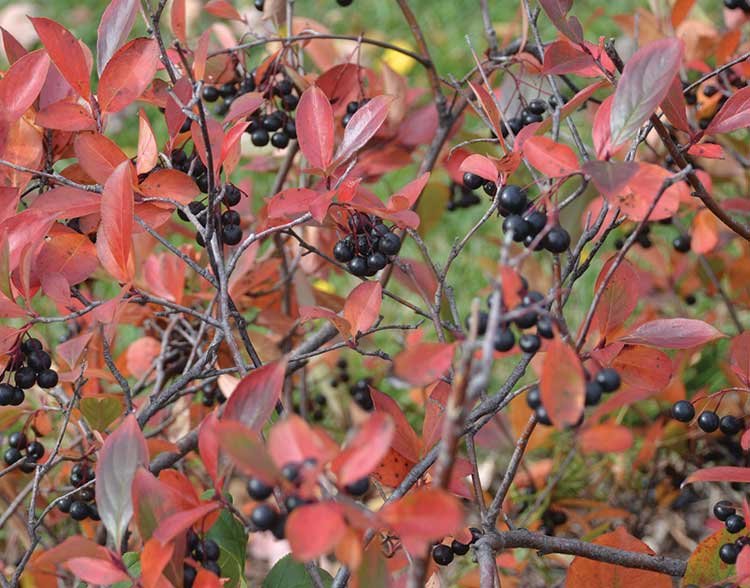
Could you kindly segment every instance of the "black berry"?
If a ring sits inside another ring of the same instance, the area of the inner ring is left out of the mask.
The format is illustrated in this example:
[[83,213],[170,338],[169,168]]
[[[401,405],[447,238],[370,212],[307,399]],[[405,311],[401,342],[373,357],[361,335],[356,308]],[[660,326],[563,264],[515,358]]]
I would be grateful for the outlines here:
[[496,330],[493,342],[494,349],[499,352],[506,352],[513,348],[515,341],[515,337],[513,333],[509,328],[501,326]]
[[465,172],[463,176],[463,183],[468,189],[472,190],[476,190],[484,184],[485,180],[480,176],[476,174],[469,172]]
[[433,559],[438,565],[445,566],[449,565],[454,559],[454,554],[451,548],[446,545],[440,544],[434,547],[432,554]]
[[214,86],[206,86],[203,88],[202,95],[203,99],[207,102],[215,102],[219,97],[219,93],[218,89]]
[[71,504],[70,508],[69,513],[72,518],[77,521],[81,521],[89,516],[89,505],[85,502],[77,500]]
[[[479,311],[477,315],[477,332],[478,336],[483,336],[486,332],[488,324],[489,318],[489,314],[485,311]],[[472,322],[472,314],[466,316],[465,325],[467,330],[471,330]]]
[[740,432],[743,428],[744,423],[742,419],[739,418],[732,415],[726,415],[721,418],[719,427],[722,433],[728,436],[734,435]]
[[462,556],[467,554],[471,545],[462,543],[454,539],[451,544],[451,549],[455,555]]
[[683,234],[676,237],[673,241],[673,246],[675,250],[681,253],[685,253],[691,250],[691,238],[688,234]]
[[58,384],[58,376],[57,372],[51,369],[47,369],[41,371],[36,378],[37,384],[42,388],[48,389],[53,388]]
[[540,424],[548,426],[553,425],[546,410],[543,406],[539,406],[535,411],[536,419]]
[[22,342],[21,346],[21,350],[26,356],[33,351],[43,351],[43,346],[41,341],[35,338],[30,338]]
[[540,115],[544,113],[547,108],[547,104],[544,100],[540,99],[535,99],[530,102],[526,108],[527,111],[533,114]]
[[613,368],[604,368],[597,373],[596,380],[602,388],[604,392],[613,392],[619,388],[621,383],[621,379],[618,372]]
[[703,431],[707,433],[711,433],[715,431],[719,428],[720,420],[718,416],[715,412],[711,411],[703,411],[698,418],[698,425]]
[[544,247],[549,251],[553,253],[558,254],[565,252],[570,245],[571,240],[568,232],[561,226],[557,225],[550,230],[545,236],[544,241]]
[[231,246],[236,245],[240,243],[242,239],[242,229],[237,225],[233,224],[231,225],[224,225],[222,228],[222,239],[225,244]]
[[354,251],[350,241],[351,240],[345,239],[337,242],[334,247],[333,254],[336,260],[342,263],[345,263],[353,259],[354,255]]
[[680,400],[682,401],[675,402],[672,407],[671,412],[672,417],[676,420],[685,423],[689,422],[695,417],[695,410],[692,404],[686,400]]
[[522,351],[526,353],[534,353],[540,349],[541,345],[541,340],[536,334],[532,334],[526,333],[521,336],[519,340],[519,346]]
[[401,245],[401,240],[399,236],[392,232],[388,232],[380,238],[379,247],[380,252],[387,256],[396,255],[400,251]]
[[270,497],[273,491],[273,487],[256,478],[250,478],[247,483],[247,487],[248,495],[253,499],[257,501],[262,501]]
[[36,382],[36,374],[35,370],[27,366],[25,366],[20,368],[16,371],[14,380],[17,387],[24,389],[28,389],[34,386]]
[[20,450],[25,449],[28,443],[26,435],[22,432],[13,432],[8,438],[8,445],[13,448]]
[[233,210],[226,210],[221,216],[222,225],[239,225],[241,221],[240,215],[237,211]]
[[36,461],[42,458],[45,452],[44,446],[38,441],[35,441],[28,444],[27,449],[27,456],[35,461]]
[[597,381],[590,381],[586,383],[585,398],[585,406],[594,406],[598,404],[601,400],[603,392],[602,388]]
[[284,132],[275,132],[271,138],[271,143],[275,148],[282,149],[286,148],[288,146],[290,139],[288,135]]
[[745,521],[744,517],[736,514],[732,514],[727,518],[725,522],[725,526],[728,532],[734,534],[739,532],[745,528]]
[[21,453],[18,449],[10,447],[6,450],[4,454],[4,459],[5,463],[9,466],[15,463],[23,457]]
[[727,564],[731,565],[735,563],[739,554],[740,550],[738,546],[733,543],[729,543],[722,545],[719,551],[719,556],[722,561]]
[[369,489],[370,485],[368,476],[356,481],[349,484],[344,487],[345,492],[353,496],[361,496],[367,493]]
[[43,370],[49,369],[51,366],[51,358],[48,353],[41,351],[32,351],[28,356],[27,362],[29,367],[31,367],[34,371],[39,372]]
[[276,510],[268,504],[261,504],[254,508],[251,514],[251,522],[260,530],[269,530],[277,523],[279,516]]
[[228,184],[225,186],[224,197],[224,201],[226,205],[231,207],[236,206],[240,202],[242,194],[239,188],[232,184]]
[[364,257],[356,256],[348,262],[347,267],[349,272],[356,276],[365,276],[368,270],[367,261]]
[[72,498],[68,496],[57,500],[56,505],[59,510],[65,514],[69,513],[72,503]]
[[527,221],[517,214],[512,214],[505,219],[502,226],[504,232],[512,231],[513,235],[513,240],[517,242],[522,242],[530,233],[530,227]]
[[539,317],[536,324],[537,328],[537,334],[541,337],[548,339],[554,339],[554,331],[553,324],[552,320],[548,317]]
[[735,514],[736,510],[729,501],[725,500],[721,500],[716,503],[713,508],[713,512],[717,519],[721,521],[726,521],[730,515]]
[[533,411],[542,405],[540,391],[539,387],[535,384],[527,393],[526,400],[527,404]]
[[220,555],[220,549],[218,544],[214,540],[210,539],[205,539],[203,542],[203,553],[205,559],[211,561],[215,561],[219,559]]
[[300,465],[293,462],[291,462],[284,465],[281,469],[281,475],[291,483],[296,484],[301,480],[299,480],[300,472]]
[[526,194],[518,185],[509,184],[504,186],[500,193],[499,203],[502,208],[513,214],[519,214],[523,212],[526,206],[527,200]]
[[266,146],[269,141],[269,134],[267,130],[260,128],[255,130],[251,134],[251,141],[254,145],[259,147]]
[[15,391],[14,393],[15,387],[9,384],[5,383],[0,383],[0,406],[6,406],[11,404],[14,397]]

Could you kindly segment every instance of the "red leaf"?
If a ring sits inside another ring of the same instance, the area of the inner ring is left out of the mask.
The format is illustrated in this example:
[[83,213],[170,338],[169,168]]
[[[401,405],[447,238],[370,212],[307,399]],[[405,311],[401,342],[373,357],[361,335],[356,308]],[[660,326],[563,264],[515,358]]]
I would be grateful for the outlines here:
[[125,283],[132,281],[134,273],[134,264],[132,256],[132,240],[134,209],[134,199],[131,183],[131,165],[129,161],[120,164],[105,183],[102,195],[101,210],[101,221],[97,234],[96,248],[100,260],[104,268],[120,282]]
[[138,38],[129,42],[114,54],[102,73],[98,89],[98,100],[102,112],[111,113],[118,112],[130,104],[139,97],[153,80],[159,61],[159,49],[155,40],[143,38]]
[[714,116],[705,131],[705,134],[717,134],[729,132],[750,126],[750,87],[744,87],[731,95],[721,108]]
[[114,54],[126,40],[134,24],[138,6],[138,0],[112,0],[103,13],[97,32],[97,71],[100,76],[111,58]]
[[730,344],[730,366],[732,370],[740,379],[745,386],[750,385],[750,331],[746,331],[741,334],[733,338]]
[[498,137],[502,137],[502,130],[500,126],[500,115],[497,104],[488,90],[482,85],[470,81],[469,85],[477,99],[484,113],[491,125],[492,130]]
[[158,527],[152,536],[163,543],[167,543],[209,514],[222,507],[221,503],[216,501],[211,501],[187,510],[176,513],[161,520]]
[[666,95],[661,104],[662,109],[667,118],[675,128],[690,133],[690,125],[688,121],[686,111],[687,107],[679,74],[674,76]]
[[315,559],[332,551],[345,534],[347,530],[347,525],[342,515],[340,506],[331,502],[320,502],[315,504],[305,505],[295,509],[288,517],[285,528],[285,535],[290,545],[294,557],[301,561],[307,561]]
[[79,103],[64,101],[60,101],[54,103],[37,113],[35,119],[35,123],[40,126],[50,129],[73,132],[78,131],[92,131],[96,129],[96,122],[87,108]]
[[719,226],[718,221],[714,214],[708,209],[702,209],[697,212],[693,219],[693,225],[691,233],[691,250],[696,253],[701,254],[706,254],[712,251],[719,243]]
[[578,160],[574,152],[569,146],[556,142],[546,136],[532,136],[523,143],[523,154],[531,165],[546,175],[552,177],[563,177],[576,173],[579,169]]
[[343,314],[349,324],[352,335],[355,339],[361,333],[365,332],[374,325],[378,318],[382,299],[382,289],[381,284],[377,281],[366,281],[359,285],[350,293],[345,302]]
[[183,172],[173,169],[158,169],[148,175],[139,186],[139,191],[146,196],[163,197],[168,197],[182,204],[188,204],[201,192],[192,177]]
[[392,211],[406,210],[412,208],[416,203],[428,182],[431,174],[427,172],[406,185],[390,197],[386,208]]
[[280,467],[290,462],[302,462],[306,459],[313,458],[320,464],[327,464],[338,452],[338,446],[321,430],[313,429],[303,418],[293,414],[283,420],[278,422],[272,427],[268,437],[268,450],[275,464]]
[[353,336],[351,326],[348,321],[334,312],[326,308],[311,306],[304,306],[299,308],[300,317],[300,321],[305,322],[312,319],[323,318],[330,321],[344,338],[349,339]]
[[688,154],[697,157],[704,157],[710,159],[725,159],[725,154],[722,146],[716,143],[701,143],[692,145],[688,150]]
[[614,95],[606,97],[595,113],[592,131],[592,137],[597,157],[601,159],[607,159],[611,154],[613,146],[611,140],[611,128],[610,121]]
[[81,167],[93,180],[103,185],[118,166],[129,159],[115,143],[103,135],[95,133],[82,133],[77,136],[74,143],[74,151]]
[[186,4],[185,0],[173,0],[170,15],[170,25],[173,33],[178,40],[185,45],[187,44],[186,29]]
[[258,478],[268,484],[275,484],[279,478],[277,469],[260,440],[259,435],[235,421],[221,421],[215,431],[221,448],[244,473]]
[[400,378],[414,386],[424,386],[433,382],[445,374],[451,366],[455,347],[451,344],[426,342],[414,345],[401,352],[394,360],[395,373]]
[[133,506],[131,494],[131,485],[139,466],[148,466],[149,456],[145,438],[139,427],[134,415],[130,414],[105,441],[99,453],[96,465],[96,477],[97,483],[96,502],[101,520],[116,545],[120,545],[122,537],[133,514]]
[[567,17],[568,12],[572,6],[574,0],[540,0],[540,4],[550,20],[558,30],[572,41],[579,43],[583,42],[583,33],[581,25],[576,17]]
[[661,351],[639,346],[626,346],[617,356],[611,365],[620,373],[624,388],[631,388],[656,392],[663,390],[670,383],[672,372],[672,363],[669,357]]
[[498,178],[499,173],[495,165],[487,156],[476,154],[472,154],[465,158],[460,164],[459,169],[462,172],[469,172],[479,176],[486,180],[496,182]]
[[154,133],[150,123],[142,108],[139,112],[139,134],[136,164],[136,172],[139,174],[151,171],[158,163],[158,155],[159,151]]
[[45,81],[50,62],[49,57],[44,51],[39,50],[24,55],[11,66],[0,81],[0,122],[12,122],[21,117],[37,98]]
[[391,444],[395,430],[393,421],[386,413],[377,412],[372,414],[354,438],[340,454],[333,463],[332,468],[337,477],[338,485],[342,487],[363,478],[371,473],[386,455]]
[[289,188],[279,192],[272,197],[268,203],[267,213],[269,218],[283,218],[292,219],[296,218],[310,209],[311,203],[320,195],[316,191],[306,188]]
[[220,166],[223,166],[223,172],[228,177],[232,172],[238,163],[241,155],[241,139],[243,134],[250,124],[250,121],[242,120],[234,124],[226,133],[221,148],[221,152],[218,158]]
[[696,0],[677,0],[672,9],[671,16],[671,21],[673,28],[677,29],[677,28],[684,20],[687,16],[694,5]]
[[434,444],[439,440],[441,436],[445,410],[451,390],[450,384],[440,381],[435,384],[426,401],[425,414],[422,430],[422,443],[425,450],[431,449]]
[[603,75],[602,71],[594,60],[594,56],[598,57],[608,70],[612,71],[614,67],[606,53],[599,47],[590,43],[585,43],[590,52],[584,52],[579,46],[565,39],[561,39],[550,44],[545,47],[543,70],[544,74],[560,75],[574,73],[583,77],[599,77]]
[[181,494],[173,487],[162,480],[158,479],[145,468],[139,468],[136,472],[131,487],[131,492],[135,524],[143,540],[148,540],[157,528],[159,521],[190,506],[189,499]]
[[8,63],[12,65],[22,57],[28,53],[28,52],[18,40],[9,32],[0,26],[0,31],[2,34],[3,45]]
[[335,134],[333,112],[329,100],[321,89],[316,86],[312,86],[303,92],[296,112],[296,120],[298,140],[301,151],[311,166],[319,170],[326,170],[332,161]]
[[582,431],[579,436],[579,442],[584,453],[591,453],[595,452],[604,453],[621,453],[626,451],[632,447],[634,438],[632,432],[625,426],[610,423],[608,424],[597,425]]
[[230,20],[242,20],[242,17],[236,9],[226,0],[210,0],[204,7],[205,11],[214,16]]
[[163,544],[155,539],[150,539],[145,544],[141,553],[140,561],[142,570],[141,577],[143,588],[159,588],[162,574],[172,557],[175,551],[175,547],[173,543]]
[[461,529],[464,523],[464,517],[463,510],[457,498],[441,490],[425,488],[419,488],[399,500],[384,507],[380,514],[381,519],[399,536],[405,548],[412,553],[420,553],[432,541],[439,540],[448,535],[453,535]]
[[[631,315],[638,303],[638,275],[629,262],[623,259],[605,288],[594,313],[593,322],[597,326],[602,337],[620,327]],[[614,263],[616,256],[612,256],[603,266],[597,279],[595,287],[597,291]]]
[[655,110],[665,97],[681,63],[684,46],[680,40],[673,38],[655,40],[638,50],[626,64],[615,93],[610,118],[612,145],[618,146],[633,136]]
[[219,442],[217,433],[219,423],[216,411],[212,411],[203,421],[200,426],[198,436],[198,443],[199,453],[206,469],[212,480],[217,491],[221,490],[221,483],[219,479],[219,469],[218,465],[219,457]]
[[393,449],[406,459],[412,462],[418,462],[422,449],[422,445],[416,433],[409,423],[404,414],[395,400],[389,396],[371,387],[369,389],[376,411],[385,413],[389,415],[393,421],[395,428],[393,439],[391,444]]
[[[224,139],[224,133],[222,125],[218,121],[209,118],[206,122],[214,166],[214,174],[217,178],[221,163],[220,158],[222,152]],[[208,161],[207,150],[201,128],[195,121],[191,126],[191,135],[200,158],[204,165],[208,166]]]
[[262,94],[257,92],[251,92],[242,95],[233,100],[230,106],[228,113],[225,118],[225,122],[231,122],[247,116],[253,113],[263,104],[264,100]]
[[620,162],[588,161],[583,164],[582,169],[591,179],[597,189],[608,199],[616,197],[625,187],[638,170],[640,166],[635,162]]
[[29,17],[36,31],[50,58],[64,78],[77,94],[86,100],[90,98],[90,66],[80,42],[68,30],[58,23],[50,19]]
[[119,566],[109,560],[86,557],[76,557],[67,561],[66,566],[70,571],[80,579],[91,584],[100,586],[109,585],[119,582],[126,581],[130,579],[127,573]]
[[370,140],[384,123],[388,115],[388,109],[394,98],[387,96],[377,96],[372,98],[354,114],[344,130],[344,136],[335,156],[334,167],[347,161]]
[[712,326],[700,320],[683,318],[675,318],[673,319],[657,319],[641,325],[619,340],[628,343],[656,347],[675,349],[688,349],[703,345],[716,339],[724,337],[724,335]]
[[750,483],[750,468],[744,467],[722,466],[706,468],[698,470],[686,478],[683,483],[683,486],[690,483],[701,482],[731,482]]
[[[666,179],[670,177],[670,172],[663,168],[653,164],[640,162],[638,170],[629,181],[626,189],[615,198],[610,200],[610,204],[619,206],[624,214],[633,220],[639,221],[645,219],[648,211]],[[662,195],[650,216],[648,220],[661,220],[672,216],[677,210],[681,201],[686,201],[689,197],[689,190],[685,182],[679,182],[669,187]]]
[[259,368],[254,369],[243,378],[229,397],[225,407],[223,419],[239,422],[254,431],[259,432],[270,417],[280,397],[284,381],[287,364],[286,357],[278,361],[267,364]]
[[585,380],[583,367],[577,354],[571,347],[559,339],[555,339],[548,346],[545,355],[540,381],[540,388],[542,403],[554,425],[561,430],[577,424],[583,411],[585,396]]
[[68,285],[76,285],[87,279],[99,266],[95,247],[88,237],[57,223],[50,231],[34,261],[34,271],[36,275],[41,276],[52,273],[57,273],[64,277]]

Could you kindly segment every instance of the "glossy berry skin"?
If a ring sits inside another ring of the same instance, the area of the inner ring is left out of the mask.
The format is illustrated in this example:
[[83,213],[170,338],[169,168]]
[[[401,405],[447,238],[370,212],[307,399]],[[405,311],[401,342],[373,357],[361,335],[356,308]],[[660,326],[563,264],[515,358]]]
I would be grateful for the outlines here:
[[728,436],[734,435],[740,432],[744,427],[744,421],[741,419],[732,415],[726,415],[721,418],[719,427],[722,433]]
[[227,245],[232,246],[236,245],[240,243],[242,239],[242,232],[241,228],[237,225],[226,225],[222,227],[222,238],[223,242]]
[[51,357],[46,352],[42,351],[34,351],[28,355],[28,364],[31,368],[37,372],[47,369],[51,368]]
[[203,100],[207,102],[215,102],[219,97],[219,92],[217,88],[213,86],[204,86],[202,93]]
[[58,509],[65,514],[69,513],[72,503],[72,498],[68,497],[57,500],[56,505]]
[[535,210],[523,215],[529,225],[530,229],[530,233],[535,236],[545,228],[547,221],[547,214],[539,210]]
[[222,225],[239,225],[241,221],[240,215],[237,211],[233,210],[227,210],[221,214],[221,221]]
[[368,270],[376,272],[379,271],[385,267],[387,263],[387,258],[383,254],[379,252],[375,252],[368,256],[367,261]]
[[544,239],[544,247],[549,251],[553,253],[558,254],[565,252],[568,248],[571,242],[569,233],[559,225],[552,228],[546,235]]
[[208,560],[210,561],[205,561],[202,565],[205,570],[217,576],[221,576],[221,569],[217,561]]
[[535,99],[530,101],[526,109],[529,112],[536,115],[541,115],[545,112],[547,108],[547,104],[544,100],[540,99]]
[[291,462],[284,465],[281,469],[281,475],[291,483],[296,484],[301,480],[299,480],[300,472],[300,465],[293,462]]
[[727,518],[725,522],[725,526],[728,532],[734,534],[739,532],[745,528],[745,519],[741,515],[733,514]]
[[5,451],[3,458],[4,457],[5,464],[9,466],[15,463],[23,457],[21,453],[18,449],[14,448],[10,448]]
[[463,176],[463,183],[468,189],[472,190],[476,190],[484,184],[485,180],[480,176],[476,174],[469,172],[465,172]]
[[736,544],[732,543],[729,543],[722,545],[719,551],[719,556],[722,561],[727,564],[731,565],[735,563],[740,552],[740,548]]
[[89,516],[89,508],[88,504],[82,501],[77,500],[72,503],[70,509],[69,513],[72,518],[77,521],[81,521],[85,519]]
[[553,323],[551,319],[547,317],[542,317],[537,320],[537,334],[541,337],[547,339],[554,339],[554,332]]
[[676,251],[682,253],[687,253],[691,248],[691,239],[690,235],[683,234],[676,237],[673,241],[673,246]]
[[9,404],[12,406],[17,406],[21,405],[24,401],[25,397],[24,393],[22,389],[17,387],[12,387],[12,393],[13,395],[11,399]]
[[467,554],[471,545],[462,543],[454,539],[451,544],[451,549],[455,555],[462,556]]
[[443,566],[447,566],[452,562],[454,558],[454,554],[450,546],[441,544],[434,547],[432,553],[432,557],[436,564]]
[[355,403],[363,410],[367,412],[372,411],[374,407],[374,404],[369,390],[356,390],[352,396]]
[[286,148],[288,146],[290,139],[286,133],[282,132],[275,132],[271,138],[271,143],[275,148],[282,149]]
[[532,113],[527,111],[522,114],[522,121],[524,126],[539,122],[542,122],[543,118],[541,115]]
[[[487,328],[489,319],[489,314],[485,311],[479,311],[477,315],[478,324],[477,325],[477,335],[481,337],[486,333]],[[471,330],[472,322],[472,315],[467,315],[465,321],[465,325],[467,330]]]
[[512,214],[521,214],[525,209],[527,202],[527,198],[525,193],[520,186],[509,184],[504,186],[500,193],[499,202],[500,206]]
[[365,477],[349,484],[344,487],[345,492],[353,496],[361,496],[367,493],[370,487],[369,477]]
[[14,381],[16,386],[23,389],[28,389],[34,386],[36,382],[36,371],[30,367],[26,366],[18,369],[15,373]]
[[13,448],[20,450],[25,449],[28,443],[26,435],[22,432],[13,432],[8,438],[8,445]]
[[513,233],[513,241],[522,242],[530,233],[530,227],[527,221],[517,214],[512,214],[505,219],[502,226],[504,232],[507,233],[511,230]]
[[259,147],[266,146],[269,141],[269,134],[267,130],[263,129],[257,129],[251,133],[251,141],[254,145]]
[[218,544],[214,540],[210,539],[205,539],[203,543],[203,552],[205,560],[211,561],[215,561],[219,559],[220,555],[220,549]]
[[0,406],[5,406],[10,405],[14,397],[15,391],[15,386],[5,383],[0,383]]
[[275,525],[279,517],[278,513],[269,504],[262,504],[254,508],[251,514],[251,522],[260,530],[269,530]]
[[539,387],[535,385],[528,392],[526,398],[527,404],[533,411],[542,405],[540,391]]
[[353,0],[337,0],[337,4],[342,7],[346,7],[350,6],[353,2]]
[[226,205],[231,207],[237,205],[241,200],[242,193],[239,188],[232,184],[227,184],[225,188],[224,195],[224,201]]
[[43,370],[37,375],[36,379],[37,383],[41,388],[48,389],[54,388],[58,383],[59,379],[56,371],[49,369]]
[[540,349],[541,345],[541,340],[536,334],[532,334],[526,333],[521,336],[519,340],[519,346],[522,351],[529,354],[534,353]]
[[543,406],[539,406],[535,411],[536,418],[539,423],[543,425],[549,426],[553,425],[546,410]]
[[283,514],[278,516],[276,521],[270,530],[276,539],[281,540],[285,538],[285,527],[287,519],[287,515]]
[[717,519],[723,522],[727,520],[729,516],[730,516],[736,513],[736,510],[728,500],[722,500],[715,503],[713,508],[713,512]]
[[347,268],[349,272],[356,276],[365,276],[368,270],[367,261],[364,257],[356,256],[347,263]]
[[718,416],[715,412],[711,411],[703,411],[698,418],[698,425],[704,432],[709,433],[715,432],[719,428],[720,420]]
[[[197,574],[196,568],[187,564],[185,564],[183,568],[183,578],[184,588],[192,588],[194,584]],[[261,8],[258,10],[262,10],[263,0],[260,0]],[[257,8],[259,0],[255,0],[255,4]]]
[[508,328],[502,327],[498,327],[493,340],[494,349],[499,352],[506,352],[513,348],[515,341],[515,337],[512,331]]
[[27,453],[28,457],[36,461],[42,458],[45,452],[44,446],[38,441],[35,441],[28,444],[27,449]]
[[346,263],[353,259],[354,255],[354,251],[353,248],[348,240],[340,240],[335,244],[333,251],[334,258],[338,261],[342,263]]
[[586,383],[585,400],[585,406],[594,406],[598,404],[601,400],[603,393],[601,386],[595,381],[590,381]]
[[35,338],[30,338],[21,343],[21,351],[27,355],[33,351],[43,351],[43,346],[41,341]]
[[672,418],[683,423],[688,423],[695,417],[695,410],[692,404],[686,400],[681,400],[673,404],[671,411]]
[[388,232],[380,238],[379,245],[378,247],[380,252],[387,256],[397,255],[400,250],[401,246],[401,240],[399,236],[392,232]]
[[613,392],[619,388],[621,383],[621,379],[618,372],[612,368],[604,368],[597,373],[596,380],[602,388],[604,392]]
[[250,478],[247,483],[247,490],[248,494],[253,500],[262,501],[270,497],[273,491],[273,487],[256,478]]

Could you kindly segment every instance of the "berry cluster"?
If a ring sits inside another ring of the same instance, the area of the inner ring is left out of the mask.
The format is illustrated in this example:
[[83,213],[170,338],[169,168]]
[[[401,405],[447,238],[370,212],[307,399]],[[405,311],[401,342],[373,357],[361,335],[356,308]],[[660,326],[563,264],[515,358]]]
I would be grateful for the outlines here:
[[43,350],[42,344],[38,339],[30,338],[20,344],[20,354],[16,353],[9,369],[15,371],[14,378],[14,385],[7,383],[0,383],[0,406],[17,406],[23,403],[25,396],[24,390],[31,388],[36,384],[43,388],[54,388],[58,383],[58,373],[51,366],[51,356]]
[[216,108],[215,113],[219,116],[224,116],[228,111],[233,101],[240,96],[256,90],[255,78],[251,72],[244,76],[237,76],[233,81],[225,83],[219,86],[205,85],[202,91],[202,97],[205,102],[213,103],[222,98],[222,103]]
[[[585,406],[594,406],[600,402],[603,394],[614,392],[620,387],[621,379],[618,372],[613,368],[604,368],[597,373],[595,377],[586,383],[585,402]],[[546,410],[542,404],[540,388],[536,385],[529,390],[526,397],[527,405],[535,412],[537,421],[543,425],[550,426],[552,423]]]
[[479,529],[472,527],[470,530],[472,537],[470,543],[463,543],[455,539],[451,541],[450,545],[441,542],[434,546],[432,552],[433,561],[440,566],[446,566],[453,562],[454,556],[463,556],[467,554],[471,546],[481,537],[482,533]]
[[[207,538],[202,539],[190,528],[187,533],[187,540],[186,542],[187,550],[194,562],[198,563],[206,570],[217,576],[221,577],[221,569],[218,562],[220,555],[220,547],[213,539]],[[192,588],[197,575],[197,569],[190,563],[186,561],[183,566],[184,588]]]
[[205,384],[202,389],[202,402],[203,406],[210,408],[218,404],[223,404],[226,400],[226,398],[219,388],[219,387],[214,384]]
[[[697,420],[698,425],[704,432],[709,433],[715,432],[717,429],[728,436],[733,436],[740,432],[744,429],[744,419],[731,415],[725,415],[720,418],[715,411],[702,411]],[[680,422],[689,423],[695,416],[695,408],[691,402],[686,400],[681,400],[674,403],[671,409],[671,417]]]
[[5,465],[9,466],[23,459],[19,467],[22,472],[26,473],[30,473],[34,471],[37,461],[43,457],[45,452],[44,446],[38,441],[33,441],[29,443],[26,435],[22,432],[15,432],[8,436],[8,443],[9,447],[4,454]]
[[[241,242],[243,234],[240,226],[241,220],[239,213],[231,208],[239,204],[242,194],[239,188],[233,184],[227,183],[221,192],[223,204],[228,208],[218,217],[217,230],[220,230],[222,242],[226,245],[233,246]],[[187,206],[190,212],[205,229],[208,217],[207,206],[201,201],[193,201]],[[200,231],[196,231],[196,241],[201,247],[205,247],[205,241]],[[178,217],[183,220],[189,220],[188,214],[178,209]]]
[[[325,395],[321,393],[318,393],[313,396],[308,396],[306,399],[305,406],[307,413],[312,421],[319,422],[323,420],[325,415],[324,410],[327,405],[327,399]],[[293,405],[293,412],[296,414],[301,414],[300,405],[295,401]]]
[[[522,128],[532,123],[542,122],[544,113],[546,112],[548,105],[545,100],[537,98],[529,102],[527,106],[523,108],[519,116],[513,117],[503,123],[502,132],[503,137],[507,137],[509,130],[515,135],[519,133]],[[554,105],[551,99],[550,104]]]
[[[354,402],[363,410],[367,412],[372,411],[374,406],[370,392],[370,387],[372,383],[372,377],[358,379],[354,384],[349,387],[349,392]],[[351,379],[348,369],[348,365],[345,358],[340,358],[337,362],[338,375],[331,380],[330,385],[333,387],[338,387],[339,383],[348,383]]]
[[352,101],[347,104],[346,110],[346,114],[342,118],[341,124],[345,129],[352,117],[358,110],[368,102],[369,102],[369,98],[364,98],[359,101]]
[[401,238],[381,221],[380,217],[359,212],[355,212],[349,217],[347,230],[348,234],[336,243],[333,250],[333,255],[338,262],[346,263],[348,272],[356,276],[373,276],[393,261],[393,256],[397,255],[401,247]]
[[208,193],[208,181],[207,168],[194,149],[189,157],[183,148],[172,150],[170,158],[171,162],[173,168],[188,174],[194,179],[200,191],[205,194]]
[[[539,291],[528,291],[512,312],[518,315],[513,321],[518,330],[523,330],[536,327],[536,333],[522,333],[518,339],[519,349],[525,353],[534,353],[541,348],[541,338],[550,339],[554,338],[553,320],[547,315],[540,316],[538,308],[545,298]],[[509,352],[516,343],[516,337],[509,322],[502,321],[498,327],[493,338],[494,349],[499,352]],[[488,328],[489,314],[485,311],[479,311],[478,316],[477,332],[479,336],[484,336]],[[471,326],[471,315],[466,317],[466,326],[469,330]]]
[[[97,521],[100,519],[97,507],[95,503],[95,488],[92,486],[88,486],[79,490],[76,494],[62,498],[57,503],[58,509],[62,512],[70,515],[71,518],[77,521],[81,521],[87,518]],[[74,465],[71,471],[70,478],[70,482],[73,487],[79,488],[84,485],[94,477],[94,474],[87,462],[82,462]]]
[[[736,509],[728,500],[721,500],[714,505],[713,512],[717,519],[724,522],[726,530],[731,534],[736,534],[745,529],[746,523],[743,516],[736,514]],[[744,546],[750,544],[750,537],[743,536],[733,543],[727,543],[721,546],[719,550],[720,559],[724,562],[731,565],[735,563],[740,552]]]
[[[445,208],[449,211],[453,211],[462,208],[466,208],[474,206],[481,202],[480,198],[470,189],[466,185],[458,184],[452,181],[450,188],[450,196]],[[487,182],[487,184],[491,184],[494,186],[493,182]],[[489,195],[494,196],[494,193]]]

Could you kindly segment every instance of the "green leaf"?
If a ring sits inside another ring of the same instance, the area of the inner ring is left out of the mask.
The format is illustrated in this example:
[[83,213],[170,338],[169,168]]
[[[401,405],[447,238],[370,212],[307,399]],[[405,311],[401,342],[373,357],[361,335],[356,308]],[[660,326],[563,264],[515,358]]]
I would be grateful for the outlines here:
[[[293,559],[291,555],[287,555],[276,563],[264,580],[262,584],[262,588],[315,588],[313,583],[304,565]],[[333,578],[326,572],[322,569],[318,568],[323,584],[326,588],[330,588]]]
[[719,548],[726,543],[734,543],[740,536],[736,534],[732,535],[725,529],[721,529],[700,542],[689,558],[685,575],[682,580],[681,586],[697,585],[702,586],[712,585],[735,575],[735,566],[726,564],[719,559]]
[[116,399],[111,397],[101,398],[87,397],[80,400],[80,410],[83,415],[91,427],[98,431],[103,431],[122,414],[122,404]]
[[247,586],[245,578],[245,560],[248,537],[241,523],[227,510],[222,510],[221,514],[206,536],[216,541],[220,548],[220,557],[218,562],[222,572],[222,576],[230,579],[226,586],[230,588],[238,587],[243,588]]
[[[141,575],[140,553],[136,552],[126,552],[122,557],[123,562],[127,568],[130,575],[136,578]],[[113,584],[111,588],[128,588],[133,585],[131,581],[124,581]]]

